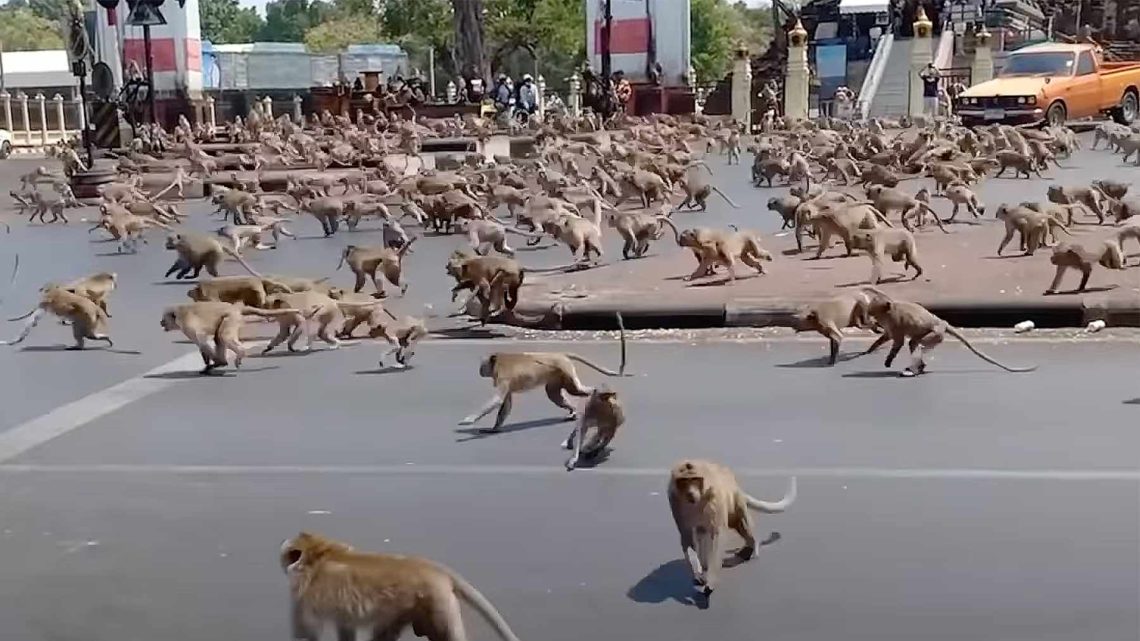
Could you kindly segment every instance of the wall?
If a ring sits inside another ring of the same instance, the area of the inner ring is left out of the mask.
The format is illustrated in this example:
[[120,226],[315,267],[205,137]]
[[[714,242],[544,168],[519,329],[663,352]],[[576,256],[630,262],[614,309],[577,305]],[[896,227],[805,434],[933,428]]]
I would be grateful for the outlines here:
[[[185,7],[179,7],[177,2],[165,2],[160,10],[168,24],[151,28],[152,54],[156,96],[161,99],[181,96],[196,99],[200,97],[202,86],[202,58],[198,0],[185,0]],[[127,3],[122,1],[116,9],[110,11],[92,2],[88,8],[95,12],[96,38],[95,48],[113,69],[117,67],[113,60],[115,45],[121,38],[124,63],[135,61],[144,75],[146,68],[145,50],[142,27],[126,26],[129,10]]]
[[[611,53],[612,69],[624,71],[627,78],[634,81],[646,79],[647,58],[651,39],[655,46],[656,60],[663,66],[665,86],[680,86],[686,84],[682,79],[688,72],[691,55],[690,26],[690,0],[612,0],[613,32],[611,36]],[[585,0],[587,49],[593,69],[599,73],[602,68],[600,34],[604,13],[602,0]]]

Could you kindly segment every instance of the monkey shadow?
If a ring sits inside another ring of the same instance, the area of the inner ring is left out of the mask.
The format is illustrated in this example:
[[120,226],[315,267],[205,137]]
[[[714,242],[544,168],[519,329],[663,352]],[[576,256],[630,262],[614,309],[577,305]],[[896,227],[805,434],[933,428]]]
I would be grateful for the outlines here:
[[1083,290],[1077,289],[1073,289],[1061,291],[1056,291],[1051,293],[1043,294],[1049,296],[1055,296],[1081,294],[1097,293],[1111,291],[1117,289],[1119,285],[1106,285],[1108,286],[1088,287]]
[[93,254],[96,257],[119,257],[136,256],[138,252],[119,252],[101,252]]
[[1130,399],[1123,401],[1122,400],[1122,404],[1131,405],[1140,405],[1140,398],[1132,398],[1134,399]]
[[[721,278],[717,278],[713,280],[707,280],[699,282],[690,282],[686,287],[706,287],[729,286],[732,282],[729,277],[726,276]],[[736,281],[740,281],[751,280],[762,275],[758,273],[738,275]]]
[[[828,368],[833,367],[829,361],[829,356],[825,355],[823,356],[815,357],[789,363],[780,363],[775,366],[779,368]],[[837,364],[857,359],[864,354],[861,352],[851,352],[838,354]]]
[[595,453],[587,456],[584,451],[575,466],[580,469],[590,469],[608,460],[613,450],[610,446],[605,448]]
[[51,352],[62,352],[66,351],[85,352],[110,353],[128,355],[141,355],[142,351],[130,350],[123,350],[97,346],[87,347],[82,350],[69,350],[70,345],[62,344],[56,345],[36,345],[24,347],[19,350],[21,352],[38,353]]
[[166,280],[153,282],[152,285],[164,286],[181,285],[194,285],[199,283],[199,280],[195,278],[188,278],[190,279],[176,280]]
[[984,256],[983,259],[992,260],[1004,260],[1020,258],[1032,258],[1032,256],[1029,256],[1022,253],[1012,253],[1014,254],[994,255],[988,256]]
[[638,603],[649,604],[658,604],[671,600],[684,605],[705,609],[709,608],[709,598],[695,590],[689,564],[683,559],[674,559],[656,568],[627,591],[627,597]]
[[871,287],[899,283],[908,282],[912,279],[904,275],[893,275],[888,277],[880,279],[878,285],[873,285],[868,281],[858,281],[854,282],[838,284],[834,287],[839,288],[861,287],[866,286]]
[[558,246],[554,244],[539,244],[541,245],[529,246],[521,246],[513,248],[516,253],[521,252],[532,252],[544,250],[556,247]]
[[229,369],[216,369],[207,374],[202,374],[198,369],[183,370],[144,375],[143,378],[149,379],[166,380],[187,380],[221,378],[231,378],[243,373],[254,373],[278,369],[280,368],[276,366],[264,366],[266,367],[248,368],[243,368],[239,370]]
[[361,370],[354,371],[354,374],[359,375],[382,375],[409,371],[415,367],[411,365],[402,366],[398,365],[391,365],[381,366],[375,369]]
[[461,327],[442,329],[432,332],[433,338],[437,338],[443,340],[459,340],[477,338],[504,338],[508,335],[491,327],[470,326],[472,327]]
[[506,424],[496,431],[492,431],[491,428],[467,427],[455,429],[454,433],[467,435],[467,438],[459,438],[456,442],[465,442],[531,429],[571,422],[567,417],[550,417],[542,419],[538,419]]

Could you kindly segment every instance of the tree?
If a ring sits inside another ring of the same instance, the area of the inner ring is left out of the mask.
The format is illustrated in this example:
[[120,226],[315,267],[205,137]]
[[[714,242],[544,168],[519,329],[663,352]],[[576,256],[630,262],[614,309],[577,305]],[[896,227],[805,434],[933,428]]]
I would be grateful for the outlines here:
[[38,16],[29,9],[21,8],[14,9],[6,7],[0,9],[0,41],[5,51],[29,51],[55,49],[64,48],[60,25]]
[[274,0],[266,4],[266,20],[258,36],[258,40],[274,42],[301,42],[306,31],[328,20],[333,12],[333,6],[320,0]]
[[27,0],[27,6],[37,16],[51,22],[59,22],[69,16],[69,0]]
[[481,77],[486,78],[490,75],[484,48],[484,0],[452,0],[455,41],[454,55],[457,67],[461,73],[469,73],[473,68]]
[[385,40],[376,17],[369,15],[348,15],[327,21],[305,32],[304,41],[310,51],[321,53],[333,53],[338,52],[353,44],[370,44]]
[[739,0],[733,7],[740,17],[738,24],[741,35],[740,39],[747,47],[752,55],[763,53],[768,47],[774,35],[773,13],[770,6],[751,7]]
[[740,30],[740,15],[724,0],[691,0],[691,58],[697,77],[701,81],[720,80],[728,71],[736,40],[743,34]]
[[381,0],[380,13],[383,29],[388,38],[401,46],[409,55],[413,67],[427,67],[428,49],[434,49],[436,63],[445,75],[457,76],[452,47],[454,38],[453,13],[450,0]]
[[525,49],[536,59],[544,59],[549,56],[562,57],[576,57],[584,47],[584,8],[581,0],[487,0],[487,38],[492,46],[490,65],[497,70],[502,67],[505,56],[518,49]]
[[265,23],[253,8],[244,8],[239,5],[238,0],[199,0],[199,10],[202,38],[216,44],[248,43],[253,41]]

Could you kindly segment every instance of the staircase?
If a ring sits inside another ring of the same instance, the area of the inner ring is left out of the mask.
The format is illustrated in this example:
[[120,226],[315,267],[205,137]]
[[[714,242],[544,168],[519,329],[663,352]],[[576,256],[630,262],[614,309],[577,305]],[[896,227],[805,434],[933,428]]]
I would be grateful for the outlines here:
[[897,117],[907,114],[909,109],[909,87],[912,40],[896,38],[893,42],[880,84],[872,100],[869,117]]

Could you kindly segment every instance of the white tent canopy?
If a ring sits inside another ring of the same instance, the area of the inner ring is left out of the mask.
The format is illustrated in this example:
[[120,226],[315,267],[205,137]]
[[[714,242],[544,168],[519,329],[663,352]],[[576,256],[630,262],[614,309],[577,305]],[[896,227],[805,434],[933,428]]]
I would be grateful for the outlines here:
[[840,0],[840,14],[879,13],[889,12],[889,0]]

